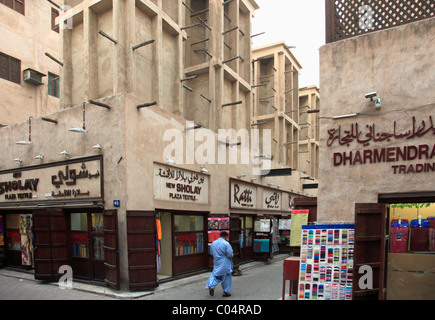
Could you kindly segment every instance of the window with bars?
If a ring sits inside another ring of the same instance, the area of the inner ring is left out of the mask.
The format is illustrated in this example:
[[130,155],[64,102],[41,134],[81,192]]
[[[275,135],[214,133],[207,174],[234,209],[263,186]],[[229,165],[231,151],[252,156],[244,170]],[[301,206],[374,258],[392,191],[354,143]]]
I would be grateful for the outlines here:
[[20,60],[0,52],[0,78],[19,84],[21,83],[21,62]]
[[14,10],[24,15],[24,10],[25,0],[0,0],[0,4],[1,3]]

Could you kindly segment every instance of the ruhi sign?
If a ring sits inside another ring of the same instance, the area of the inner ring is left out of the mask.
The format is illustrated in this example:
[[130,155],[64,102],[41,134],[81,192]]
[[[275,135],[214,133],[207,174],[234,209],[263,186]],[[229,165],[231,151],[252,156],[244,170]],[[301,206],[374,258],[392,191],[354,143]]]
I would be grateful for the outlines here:
[[[429,116],[428,119],[417,122],[414,116],[406,129],[400,129],[396,120],[389,130],[378,130],[374,122],[370,125],[362,126],[357,123],[351,124],[349,128],[344,129],[340,126],[327,131],[328,135],[327,146],[330,147],[336,145],[349,147],[351,143],[355,142],[364,147],[358,150],[335,152],[332,158],[334,167],[343,166],[351,166],[384,163],[391,163],[392,173],[397,174],[422,173],[435,172],[435,146],[434,142],[435,128],[432,116]],[[389,146],[375,147],[367,148],[372,144],[384,142],[402,142],[400,146]],[[409,161],[415,161],[415,163],[409,163]],[[423,137],[427,139],[423,142]]]
[[240,180],[230,178],[230,209],[240,209],[249,210],[266,211],[289,212],[293,206],[293,202],[296,195],[283,190],[267,187],[259,184],[251,183],[246,183]]

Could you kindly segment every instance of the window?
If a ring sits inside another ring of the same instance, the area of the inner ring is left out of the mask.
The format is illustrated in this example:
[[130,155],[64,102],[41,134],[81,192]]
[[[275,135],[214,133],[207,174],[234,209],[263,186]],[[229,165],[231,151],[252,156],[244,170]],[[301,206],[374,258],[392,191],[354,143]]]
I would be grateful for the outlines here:
[[59,33],[59,25],[56,25],[55,20],[59,15],[59,13],[56,9],[52,8],[51,9],[51,26],[52,30],[57,31],[55,32]]
[[55,97],[59,98],[60,97],[59,90],[59,76],[56,75],[51,73],[48,73],[48,94]]
[[71,232],[72,242],[72,256],[82,258],[89,258],[88,238],[88,234],[87,213],[71,213],[71,228],[72,234]]
[[0,53],[0,78],[2,78],[18,84],[20,84],[21,80],[21,61],[15,58],[9,56],[3,53]]
[[14,10],[24,15],[24,0],[0,0],[0,4],[1,3]]
[[175,255],[180,256],[199,253],[204,253],[204,216],[194,216],[192,215],[188,216],[178,215],[174,215],[175,233]]

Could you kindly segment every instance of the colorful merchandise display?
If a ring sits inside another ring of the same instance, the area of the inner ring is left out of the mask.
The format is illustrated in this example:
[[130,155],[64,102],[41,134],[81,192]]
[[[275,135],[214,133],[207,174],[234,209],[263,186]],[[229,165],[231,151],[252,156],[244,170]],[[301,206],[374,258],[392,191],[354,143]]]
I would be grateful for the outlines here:
[[298,293],[298,299],[303,300],[352,300],[352,294],[353,267],[354,247],[354,224],[326,224],[324,225],[302,225],[301,236],[301,248]]
[[393,219],[391,223],[391,242],[390,253],[407,253],[408,233],[409,224],[407,219]]
[[254,229],[253,252],[256,253],[273,253],[279,251],[279,247],[280,237],[278,226],[278,220],[275,218],[263,218],[261,219],[257,219],[254,223]]
[[210,217],[212,218],[208,218],[208,252],[210,255],[210,247],[212,242],[216,240],[220,237],[220,233],[224,231],[230,234],[229,227],[230,220],[229,217],[215,218],[217,217]]
[[308,221],[309,210],[292,210],[291,213],[291,223],[290,242],[290,246],[299,246],[301,245],[300,240],[301,242],[301,226],[303,225],[307,225]]

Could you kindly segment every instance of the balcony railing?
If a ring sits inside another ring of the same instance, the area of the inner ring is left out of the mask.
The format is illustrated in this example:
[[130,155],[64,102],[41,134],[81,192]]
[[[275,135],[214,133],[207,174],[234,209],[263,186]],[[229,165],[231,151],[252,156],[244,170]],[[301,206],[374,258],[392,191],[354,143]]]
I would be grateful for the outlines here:
[[381,30],[424,19],[430,18],[435,16],[435,0],[325,0],[326,4],[326,43],[332,42],[356,36],[370,32]]

